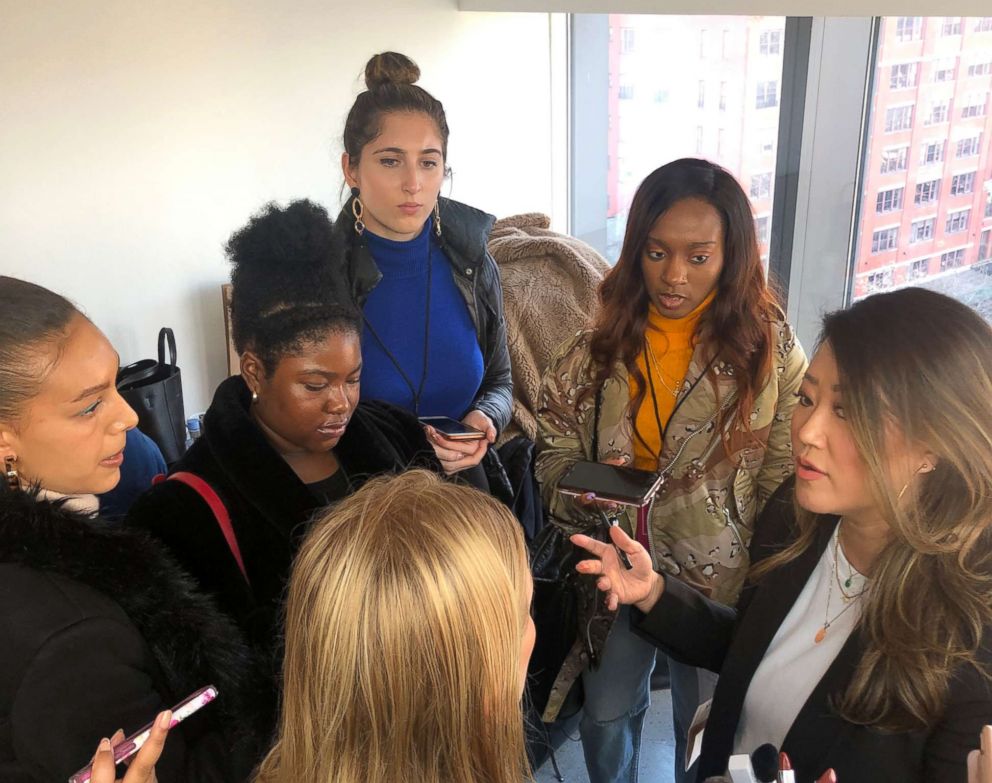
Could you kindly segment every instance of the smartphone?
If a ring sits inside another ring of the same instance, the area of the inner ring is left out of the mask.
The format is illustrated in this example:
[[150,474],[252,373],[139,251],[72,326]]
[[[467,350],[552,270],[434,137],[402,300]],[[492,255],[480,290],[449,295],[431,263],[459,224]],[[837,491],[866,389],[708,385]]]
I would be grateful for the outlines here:
[[593,462],[581,461],[574,464],[560,481],[558,491],[566,495],[578,496],[593,493],[597,499],[613,502],[619,504],[640,507],[648,505],[664,482],[664,476],[657,472]]
[[448,417],[440,416],[428,416],[418,418],[422,424],[432,427],[445,437],[451,440],[478,440],[486,437],[485,433],[478,429]]
[[[216,699],[218,692],[216,687],[211,684],[198,690],[172,708],[171,728]],[[155,721],[152,721],[114,747],[114,759],[115,765],[123,762],[137,753],[149,738]],[[68,783],[88,783],[92,774],[92,764],[88,764],[68,779]]]

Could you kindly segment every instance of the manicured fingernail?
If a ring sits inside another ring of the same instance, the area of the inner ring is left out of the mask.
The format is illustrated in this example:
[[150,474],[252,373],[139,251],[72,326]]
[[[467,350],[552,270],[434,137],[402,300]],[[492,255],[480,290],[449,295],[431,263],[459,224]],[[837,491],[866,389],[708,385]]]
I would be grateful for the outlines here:
[[172,712],[169,710],[165,710],[159,717],[158,723],[160,728],[165,729],[171,728],[172,722]]
[[101,752],[107,752],[111,751],[111,744],[109,738],[102,738],[99,744],[98,751]]

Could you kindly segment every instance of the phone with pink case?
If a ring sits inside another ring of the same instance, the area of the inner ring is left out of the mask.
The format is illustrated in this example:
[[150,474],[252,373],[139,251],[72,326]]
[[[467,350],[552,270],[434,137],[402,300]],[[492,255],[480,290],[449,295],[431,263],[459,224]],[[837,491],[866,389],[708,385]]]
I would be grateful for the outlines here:
[[[172,708],[170,729],[217,698],[218,692],[216,687],[211,684],[198,690]],[[154,720],[114,746],[114,759],[115,765],[125,761],[137,753],[149,738],[154,724]],[[88,764],[68,779],[68,783],[88,783],[92,775],[92,764]]]

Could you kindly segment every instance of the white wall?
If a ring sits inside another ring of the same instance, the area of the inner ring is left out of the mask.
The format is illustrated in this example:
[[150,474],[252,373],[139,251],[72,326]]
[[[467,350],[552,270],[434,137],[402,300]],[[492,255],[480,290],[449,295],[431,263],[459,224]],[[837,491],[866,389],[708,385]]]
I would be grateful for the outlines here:
[[171,325],[177,332],[188,414],[203,410],[226,369],[219,287],[229,273],[222,249],[227,237],[265,202],[307,196],[325,203],[335,215],[340,204],[340,134],[369,55],[390,48],[411,55],[423,69],[421,84],[444,102],[452,132],[448,159],[455,172],[449,194],[501,216],[521,211],[553,211],[550,24],[548,15],[459,13],[454,0],[295,2],[257,0],[141,2],[52,0],[42,3],[0,0],[0,272],[47,285],[77,301],[117,346],[124,364],[151,355],[159,326]]

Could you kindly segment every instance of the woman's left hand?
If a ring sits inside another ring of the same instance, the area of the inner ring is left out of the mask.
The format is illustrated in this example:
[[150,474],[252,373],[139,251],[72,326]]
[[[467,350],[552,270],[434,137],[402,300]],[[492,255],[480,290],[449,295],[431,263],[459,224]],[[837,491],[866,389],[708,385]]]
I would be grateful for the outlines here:
[[496,429],[490,418],[479,410],[473,410],[463,418],[462,422],[483,432],[486,437],[475,440],[453,440],[446,438],[433,427],[426,427],[427,436],[446,474],[450,475],[479,464],[485,455],[489,446],[496,438]]

